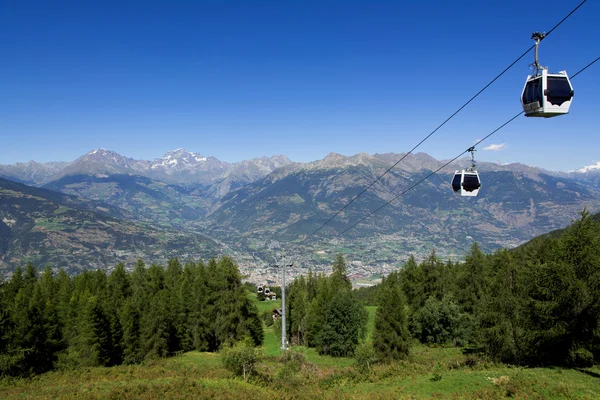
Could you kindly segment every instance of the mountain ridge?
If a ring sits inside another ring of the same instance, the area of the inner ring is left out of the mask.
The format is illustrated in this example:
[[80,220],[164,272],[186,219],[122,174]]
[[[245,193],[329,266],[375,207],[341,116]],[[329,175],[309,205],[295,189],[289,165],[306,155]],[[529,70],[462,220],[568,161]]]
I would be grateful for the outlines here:
[[165,152],[164,157],[151,160],[137,160],[122,155],[113,151],[101,148],[90,151],[71,162],[62,162],[38,163],[34,161],[9,165],[0,165],[0,176],[25,183],[40,186],[69,175],[91,175],[122,174],[139,175],[158,180],[162,180],[169,183],[185,184],[194,183],[209,183],[227,178],[238,177],[243,180],[250,181],[258,176],[262,177],[276,168],[292,163],[286,156],[279,155],[256,158],[235,163],[228,163],[211,156],[202,156],[198,153],[189,152],[182,148]]
[[[351,252],[362,262],[379,265],[403,259],[409,254],[423,256],[433,245],[443,257],[461,257],[464,243],[476,241],[488,252],[501,247],[515,247],[539,234],[565,226],[585,207],[593,211],[600,209],[600,180],[593,180],[593,171],[586,174],[557,173],[518,163],[503,165],[486,162],[477,163],[483,185],[478,198],[466,199],[453,195],[450,185],[452,173],[471,164],[468,158],[456,160],[411,190],[405,191],[447,163],[425,153],[407,154],[373,154],[361,153],[351,156],[331,153],[322,159],[307,163],[292,162],[284,156],[265,157],[232,164],[220,175],[205,175],[203,179],[182,179],[183,183],[164,178],[166,172],[149,177],[139,172],[151,170],[150,165],[162,165],[154,170],[175,166],[171,173],[184,172],[188,178],[195,174],[196,166],[210,162],[211,158],[177,148],[156,161],[137,161],[101,148],[79,158],[82,174],[75,174],[77,168],[66,169],[73,173],[45,183],[44,188],[72,195],[117,211],[120,219],[155,226],[159,229],[200,232],[216,240],[248,265],[258,265],[248,254],[272,240],[293,241],[305,265],[324,265],[330,261],[321,250]],[[303,241],[369,185],[370,189],[346,208],[309,241]],[[382,206],[381,211],[346,232],[355,223]],[[403,162],[373,184],[386,170],[403,156]],[[216,171],[221,169],[218,161],[211,168]],[[398,199],[383,206],[402,193]]]

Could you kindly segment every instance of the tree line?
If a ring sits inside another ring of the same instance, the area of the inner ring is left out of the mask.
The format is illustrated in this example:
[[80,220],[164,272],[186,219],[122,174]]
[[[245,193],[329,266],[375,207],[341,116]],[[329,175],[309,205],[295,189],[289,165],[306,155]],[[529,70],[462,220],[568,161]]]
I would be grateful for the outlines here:
[[[600,223],[584,211],[581,218],[560,234],[540,237],[517,249],[486,255],[474,243],[464,262],[443,261],[433,252],[419,263],[412,257],[375,287],[353,291],[342,255],[337,255],[331,275],[309,273],[293,280],[286,289],[287,335],[292,345],[314,346],[321,355],[350,356],[358,354],[365,360],[397,360],[407,356],[413,343],[467,347],[502,362],[520,365],[558,365],[587,366],[600,360]],[[24,270],[17,269],[10,279],[0,283],[0,375],[26,376],[58,368],[130,364],[191,350],[216,351],[240,341],[259,346],[263,339],[263,324],[241,278],[238,267],[232,259],[225,257],[218,260],[181,265],[177,259],[170,260],[166,268],[156,265],[147,267],[140,260],[129,274],[121,263],[109,274],[102,270],[85,272],[71,278],[62,270],[55,274],[47,267],[40,275],[30,263]],[[377,305],[372,336],[367,338],[367,305]]]
[[62,270],[55,274],[47,267],[40,275],[31,263],[23,271],[19,267],[10,279],[0,284],[0,375],[27,376],[44,372],[56,368],[73,368],[85,366],[108,366],[137,363],[146,360],[192,350],[215,351],[224,345],[244,339],[260,346],[263,339],[262,324],[242,282],[238,267],[232,259],[225,257],[218,260],[212,259],[207,264],[190,262],[183,265],[176,259],[170,260],[166,268],[158,265],[147,266],[140,260],[129,274],[121,263],[109,274],[102,270],[86,271],[72,278]]

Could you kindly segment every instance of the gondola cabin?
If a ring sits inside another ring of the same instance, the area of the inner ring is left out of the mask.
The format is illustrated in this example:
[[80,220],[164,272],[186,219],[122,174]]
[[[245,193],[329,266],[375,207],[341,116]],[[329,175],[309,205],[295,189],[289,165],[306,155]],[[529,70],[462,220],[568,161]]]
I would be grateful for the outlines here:
[[526,117],[539,117],[550,118],[568,113],[574,93],[571,83],[565,71],[555,74],[549,74],[547,69],[541,69],[541,73],[528,76],[527,80],[523,89],[521,100]]
[[481,186],[481,182],[477,171],[459,170],[455,172],[452,182],[452,186],[454,194],[462,196],[477,196]]
[[264,288],[264,293],[267,297],[270,293],[270,289],[268,288]]
[[263,293],[263,286],[261,285],[260,284],[257,288],[257,293]]

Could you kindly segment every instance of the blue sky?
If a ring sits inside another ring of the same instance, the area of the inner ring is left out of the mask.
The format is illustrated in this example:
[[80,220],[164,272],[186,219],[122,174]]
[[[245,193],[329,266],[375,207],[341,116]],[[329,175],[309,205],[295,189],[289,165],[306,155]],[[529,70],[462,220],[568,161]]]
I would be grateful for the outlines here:
[[[94,148],[103,147],[137,159],[153,159],[174,148],[184,148],[231,162],[265,155],[284,154],[296,161],[312,161],[332,152],[345,154],[407,151],[445,119],[533,43],[529,38],[533,30],[547,31],[581,1],[549,1],[530,6],[520,1],[398,2],[394,1],[49,1],[7,0],[0,3],[0,164],[29,161],[70,161]],[[600,62],[574,80],[575,98],[569,115],[548,120],[521,118],[493,136],[477,153],[478,159],[502,162],[519,162],[556,170],[570,170],[600,161],[600,109],[599,92]],[[417,150],[441,159],[450,159],[520,111],[519,97],[533,57],[531,53]],[[590,0],[541,44],[540,62],[554,71],[563,70],[573,73],[600,55],[600,42],[596,39],[600,2]],[[503,151],[483,151],[484,146],[505,144]]]

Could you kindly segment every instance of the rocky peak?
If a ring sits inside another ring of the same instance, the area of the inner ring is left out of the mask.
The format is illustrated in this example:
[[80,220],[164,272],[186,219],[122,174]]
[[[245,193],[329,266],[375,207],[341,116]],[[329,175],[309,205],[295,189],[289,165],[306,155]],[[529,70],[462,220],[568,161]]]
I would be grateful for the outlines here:
[[230,164],[219,160],[214,157],[207,157],[195,152],[190,152],[182,148],[174,150],[168,151],[162,158],[153,160],[151,167],[152,170],[161,170],[169,174],[179,171],[191,172],[214,171],[227,172],[230,168]]

